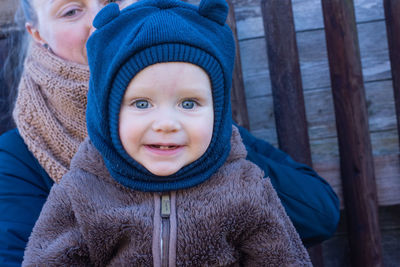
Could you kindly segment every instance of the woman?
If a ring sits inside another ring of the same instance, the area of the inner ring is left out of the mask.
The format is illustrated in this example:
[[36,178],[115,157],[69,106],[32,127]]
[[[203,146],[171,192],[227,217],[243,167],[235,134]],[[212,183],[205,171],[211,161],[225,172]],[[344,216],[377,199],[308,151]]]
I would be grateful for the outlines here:
[[[92,31],[92,21],[97,12],[107,3],[96,0],[22,0],[22,6],[27,20],[26,28],[32,39],[20,84],[14,114],[17,129],[11,130],[0,137],[0,266],[18,266],[22,263],[23,252],[30,233],[53,183],[58,182],[69,167],[70,160],[86,135],[85,113],[89,74],[87,63],[85,44]],[[339,216],[339,206],[337,197],[328,184],[309,167],[295,162],[287,155],[261,140],[257,139],[241,127],[240,131],[248,152],[248,159],[260,166],[270,178],[288,214],[305,244],[309,246],[330,237],[336,229]],[[118,1],[122,8],[135,0]]]

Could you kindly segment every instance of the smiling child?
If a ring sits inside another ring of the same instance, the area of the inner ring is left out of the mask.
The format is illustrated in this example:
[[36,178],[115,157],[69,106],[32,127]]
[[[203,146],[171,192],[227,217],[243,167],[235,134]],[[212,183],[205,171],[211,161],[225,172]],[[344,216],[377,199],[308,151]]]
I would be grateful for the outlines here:
[[235,51],[232,33],[225,22],[229,10],[225,0],[202,0],[198,7],[175,0],[143,0],[120,11],[117,4],[107,5],[95,18],[94,25],[97,29],[88,41],[88,59],[91,73],[87,110],[87,122],[89,137],[81,145],[71,164],[70,171],[54,186],[34,228],[25,253],[23,266],[311,266],[310,260],[294,227],[285,212],[269,180],[257,166],[246,160],[246,151],[236,127],[232,127],[230,92]]

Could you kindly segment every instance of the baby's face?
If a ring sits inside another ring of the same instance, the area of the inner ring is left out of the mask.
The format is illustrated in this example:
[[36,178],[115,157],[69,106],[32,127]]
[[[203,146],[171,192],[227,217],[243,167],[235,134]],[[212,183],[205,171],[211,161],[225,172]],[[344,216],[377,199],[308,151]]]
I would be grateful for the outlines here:
[[129,84],[122,101],[119,119],[119,132],[121,143],[129,155],[152,173],[159,176],[167,176],[175,173],[183,167],[193,162],[202,156],[208,147],[212,138],[214,114],[210,80],[205,71],[198,66],[188,63],[169,62],[152,65],[139,72]]

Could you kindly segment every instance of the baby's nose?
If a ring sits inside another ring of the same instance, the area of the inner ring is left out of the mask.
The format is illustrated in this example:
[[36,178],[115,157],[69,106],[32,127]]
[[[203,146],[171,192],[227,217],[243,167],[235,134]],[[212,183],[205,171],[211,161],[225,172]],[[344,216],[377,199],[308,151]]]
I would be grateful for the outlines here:
[[159,115],[157,119],[153,122],[152,127],[153,130],[157,132],[175,132],[180,130],[181,129],[181,125],[179,121],[173,114],[164,113]]

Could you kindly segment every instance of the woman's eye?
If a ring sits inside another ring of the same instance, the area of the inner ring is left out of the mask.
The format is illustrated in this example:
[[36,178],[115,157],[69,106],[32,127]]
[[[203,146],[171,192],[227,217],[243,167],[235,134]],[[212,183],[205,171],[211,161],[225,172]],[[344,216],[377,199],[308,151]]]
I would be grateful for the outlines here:
[[195,107],[196,103],[194,100],[184,100],[181,105],[182,105],[182,108],[187,109],[193,109]]
[[145,109],[151,107],[150,103],[146,100],[138,100],[134,102],[134,106],[139,109]]
[[78,11],[77,9],[74,9],[70,10],[63,14],[65,15],[62,16],[67,17],[71,17],[76,15]]

